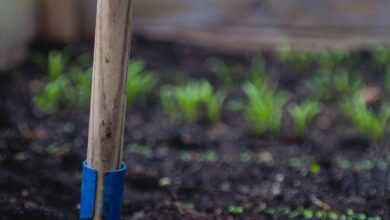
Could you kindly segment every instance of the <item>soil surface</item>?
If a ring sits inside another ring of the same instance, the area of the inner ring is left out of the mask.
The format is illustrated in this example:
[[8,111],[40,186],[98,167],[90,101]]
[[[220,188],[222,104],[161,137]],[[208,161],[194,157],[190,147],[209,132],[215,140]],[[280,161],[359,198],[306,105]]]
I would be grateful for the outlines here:
[[[349,131],[334,121],[331,108],[325,111],[324,120],[333,122],[327,127],[317,126],[310,131],[307,139],[301,140],[284,135],[280,137],[257,137],[249,132],[242,118],[236,113],[226,110],[221,123],[211,126],[201,122],[194,124],[174,122],[163,114],[158,104],[158,90],[150,101],[131,107],[127,115],[124,158],[129,168],[126,178],[126,187],[123,213],[124,219],[145,220],[176,220],[290,219],[281,212],[274,210],[293,209],[331,210],[341,214],[350,209],[357,213],[364,213],[368,216],[379,216],[383,219],[390,219],[390,157],[386,156],[388,141],[374,145],[367,139]],[[85,157],[88,122],[88,111],[65,110],[49,115],[36,112],[31,101],[33,83],[44,76],[42,69],[28,62],[22,66],[9,72],[0,74],[0,206],[1,220],[42,220],[77,219],[80,190],[81,164]],[[145,60],[149,68],[159,73],[160,82],[176,82],[182,77],[193,78],[207,78],[218,85],[217,79],[207,68],[207,58],[218,57],[230,63],[245,66],[250,63],[250,56],[229,56],[217,54],[202,49],[167,43],[152,42],[136,37],[134,56]],[[272,77],[279,78],[279,87],[296,92],[306,75],[287,74],[283,76],[274,73]],[[90,46],[76,45],[70,49],[76,54],[90,50]],[[270,72],[283,69],[270,59]],[[39,45],[32,50],[42,52],[46,51]]]

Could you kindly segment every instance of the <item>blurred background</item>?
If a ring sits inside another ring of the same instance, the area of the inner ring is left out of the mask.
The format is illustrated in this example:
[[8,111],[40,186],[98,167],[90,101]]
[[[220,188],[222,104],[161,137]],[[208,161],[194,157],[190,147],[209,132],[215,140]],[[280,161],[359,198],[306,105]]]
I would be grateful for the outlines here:
[[[389,33],[387,29],[390,24],[389,14],[390,2],[385,0],[330,0],[326,1],[316,0],[297,0],[293,1],[273,0],[203,0],[199,1],[185,0],[165,0],[161,1],[147,0],[134,0],[134,33],[153,39],[182,42],[226,51],[243,52],[251,52],[286,44],[298,48],[351,48],[362,47],[374,42],[389,43]],[[12,1],[0,0],[0,67],[12,64],[21,60],[24,56],[26,47],[33,40],[45,40],[49,42],[72,43],[82,41],[92,41],[94,28],[96,0],[74,0],[61,1],[39,0],[16,0]]]

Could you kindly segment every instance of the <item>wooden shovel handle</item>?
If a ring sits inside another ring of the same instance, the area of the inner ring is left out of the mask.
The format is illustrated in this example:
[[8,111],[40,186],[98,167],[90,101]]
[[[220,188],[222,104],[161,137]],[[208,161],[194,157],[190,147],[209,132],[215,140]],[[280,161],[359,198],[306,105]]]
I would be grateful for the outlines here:
[[94,220],[100,220],[102,213],[103,174],[108,171],[118,168],[122,159],[122,151],[126,105],[126,100],[127,69],[130,46],[131,10],[131,0],[97,0],[97,17],[95,37],[95,44],[91,101],[87,161],[90,166],[98,171],[98,178],[95,208],[95,215]]

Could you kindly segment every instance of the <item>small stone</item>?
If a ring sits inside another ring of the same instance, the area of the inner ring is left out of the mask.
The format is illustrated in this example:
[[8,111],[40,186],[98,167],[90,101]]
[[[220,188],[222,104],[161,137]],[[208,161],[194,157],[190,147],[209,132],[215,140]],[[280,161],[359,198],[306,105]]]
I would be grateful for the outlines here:
[[258,161],[262,163],[271,164],[273,161],[273,157],[271,153],[269,152],[262,152],[258,154]]
[[283,182],[285,178],[283,174],[276,174],[275,179],[278,183],[279,183]]
[[159,184],[159,185],[163,187],[170,186],[172,184],[172,180],[168,177],[164,177],[160,179]]
[[276,183],[272,185],[271,190],[271,194],[274,196],[280,195],[281,193],[281,185],[278,183]]
[[63,128],[63,129],[65,133],[70,133],[74,131],[75,129],[75,125],[72,123],[66,123]]
[[229,192],[231,189],[231,184],[229,182],[225,182],[223,183],[222,183],[220,187],[221,191],[225,192]]
[[29,194],[30,193],[26,190],[23,190],[21,193],[21,194],[23,197],[27,197]]

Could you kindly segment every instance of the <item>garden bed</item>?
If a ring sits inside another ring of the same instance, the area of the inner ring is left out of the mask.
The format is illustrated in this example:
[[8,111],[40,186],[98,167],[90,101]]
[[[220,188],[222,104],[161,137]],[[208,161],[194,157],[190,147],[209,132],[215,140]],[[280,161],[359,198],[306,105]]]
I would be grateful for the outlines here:
[[[369,132],[367,136],[355,130],[347,118],[340,115],[338,104],[331,98],[321,102],[322,109],[302,136],[297,134],[288,115],[289,104],[283,114],[283,123],[279,132],[261,132],[257,129],[251,129],[242,113],[234,109],[238,108],[237,100],[246,100],[241,87],[250,77],[252,57],[219,55],[203,49],[174,44],[150,42],[137,37],[134,52],[135,58],[145,60],[146,68],[158,74],[158,82],[152,91],[145,99],[130,106],[127,114],[124,156],[129,169],[126,179],[126,188],[123,213],[125,219],[180,219],[185,220],[222,219],[388,219],[390,215],[388,196],[390,192],[390,157],[388,153],[388,137],[380,138]],[[37,85],[44,82],[46,69],[31,61],[11,72],[0,75],[0,212],[4,220],[33,219],[77,219],[80,188],[81,164],[85,157],[88,128],[88,108],[75,107],[69,108],[61,102],[57,110],[46,114],[36,108],[33,96],[37,94]],[[213,125],[204,117],[199,117],[193,122],[170,117],[160,104],[160,89],[168,84],[182,84],[189,80],[208,79],[215,90],[225,90],[226,96],[220,117]],[[283,63],[270,51],[260,55],[265,64],[268,79],[281,90],[288,94],[288,104],[307,100],[311,93],[306,86],[317,70],[316,64],[303,69]],[[373,53],[359,50],[352,55],[354,63],[362,73],[356,73],[364,83],[357,92],[368,91],[374,97],[366,100],[377,111],[385,100],[384,71],[371,63]],[[211,69],[208,61],[213,56],[229,65],[232,78],[220,77]],[[92,49],[84,45],[77,45],[67,49],[72,58]],[[32,60],[39,60],[35,54],[46,54],[48,51],[32,49]]]

